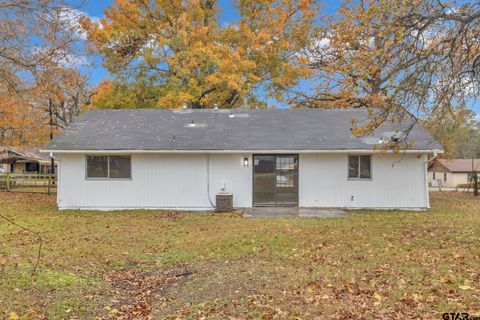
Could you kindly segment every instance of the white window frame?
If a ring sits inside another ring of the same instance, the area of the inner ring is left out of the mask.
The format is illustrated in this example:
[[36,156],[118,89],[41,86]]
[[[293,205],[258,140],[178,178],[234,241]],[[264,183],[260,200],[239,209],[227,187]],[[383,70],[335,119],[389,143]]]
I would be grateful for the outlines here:
[[[120,181],[128,181],[132,180],[133,173],[132,170],[132,156],[128,154],[116,154],[112,155],[108,154],[86,154],[85,157],[85,180],[99,180]],[[128,178],[110,178],[110,156],[114,157],[118,156],[129,157],[130,159],[130,177]],[[98,157],[107,157],[107,177],[88,177],[88,158],[89,156]]]
[[[347,157],[347,179],[350,181],[372,181],[373,179],[373,166],[372,161],[373,163],[373,158],[371,154],[349,154]],[[361,156],[369,156],[370,158],[370,177],[368,178],[361,178],[360,175],[361,160]],[[349,158],[352,157],[358,157],[358,177],[356,178],[351,178],[349,174]]]

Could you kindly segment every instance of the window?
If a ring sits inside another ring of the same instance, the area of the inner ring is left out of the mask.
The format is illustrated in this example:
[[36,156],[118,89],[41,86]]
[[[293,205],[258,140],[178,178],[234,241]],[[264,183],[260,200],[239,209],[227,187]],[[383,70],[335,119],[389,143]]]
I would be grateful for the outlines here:
[[130,156],[110,156],[109,159],[109,178],[114,179],[127,179],[131,178],[131,167]]
[[371,179],[371,155],[361,155],[359,156],[349,156],[348,161],[348,179]]
[[295,173],[296,158],[288,156],[276,156],[276,186],[282,188],[282,187],[287,188],[291,188],[295,186],[295,177],[296,171]]
[[435,180],[436,179],[435,172],[433,172],[433,180]]
[[444,172],[444,179],[443,179],[445,183],[447,180],[447,174],[448,173]]
[[39,164],[37,163],[30,162],[26,162],[25,165],[25,172],[39,172]]
[[86,178],[91,179],[131,179],[131,160],[130,156],[87,156],[86,159],[87,170],[86,171]]
[[87,178],[108,178],[108,156],[87,156]]

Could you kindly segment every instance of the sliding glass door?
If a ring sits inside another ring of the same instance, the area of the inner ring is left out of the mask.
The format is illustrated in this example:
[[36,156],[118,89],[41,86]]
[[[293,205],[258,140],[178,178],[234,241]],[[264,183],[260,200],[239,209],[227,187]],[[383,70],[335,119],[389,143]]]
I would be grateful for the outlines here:
[[298,155],[254,155],[253,178],[253,197],[254,205],[258,206],[289,205],[298,205]]

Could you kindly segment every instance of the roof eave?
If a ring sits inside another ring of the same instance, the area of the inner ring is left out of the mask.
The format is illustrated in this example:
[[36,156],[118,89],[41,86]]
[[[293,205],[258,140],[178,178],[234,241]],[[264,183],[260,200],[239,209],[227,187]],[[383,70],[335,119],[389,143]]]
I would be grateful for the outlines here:
[[374,150],[352,149],[319,150],[206,150],[150,150],[132,150],[128,149],[116,150],[90,150],[86,149],[72,150],[50,149],[39,150],[46,153],[82,154],[88,153],[91,154],[122,154],[169,153],[272,153],[277,154],[300,153],[356,153],[360,154],[381,153],[411,153],[442,154],[445,152],[440,149],[422,149],[414,150],[416,149],[402,150]]

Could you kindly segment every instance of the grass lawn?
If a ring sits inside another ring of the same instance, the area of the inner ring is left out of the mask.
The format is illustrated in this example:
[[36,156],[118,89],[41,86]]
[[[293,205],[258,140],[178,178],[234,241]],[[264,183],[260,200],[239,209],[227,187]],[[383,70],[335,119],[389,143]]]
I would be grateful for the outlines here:
[[480,310],[480,200],[464,194],[432,193],[432,209],[427,212],[354,211],[346,218],[320,219],[296,218],[272,219],[244,219],[237,214],[181,213],[158,211],[91,212],[81,211],[56,211],[54,196],[0,192],[0,210],[2,214],[38,232],[44,239],[41,262],[35,275],[31,274],[38,246],[36,237],[0,219],[0,318],[51,319],[111,319],[210,318],[319,319],[386,319],[401,318],[442,319],[442,312],[466,312],[479,315]]

